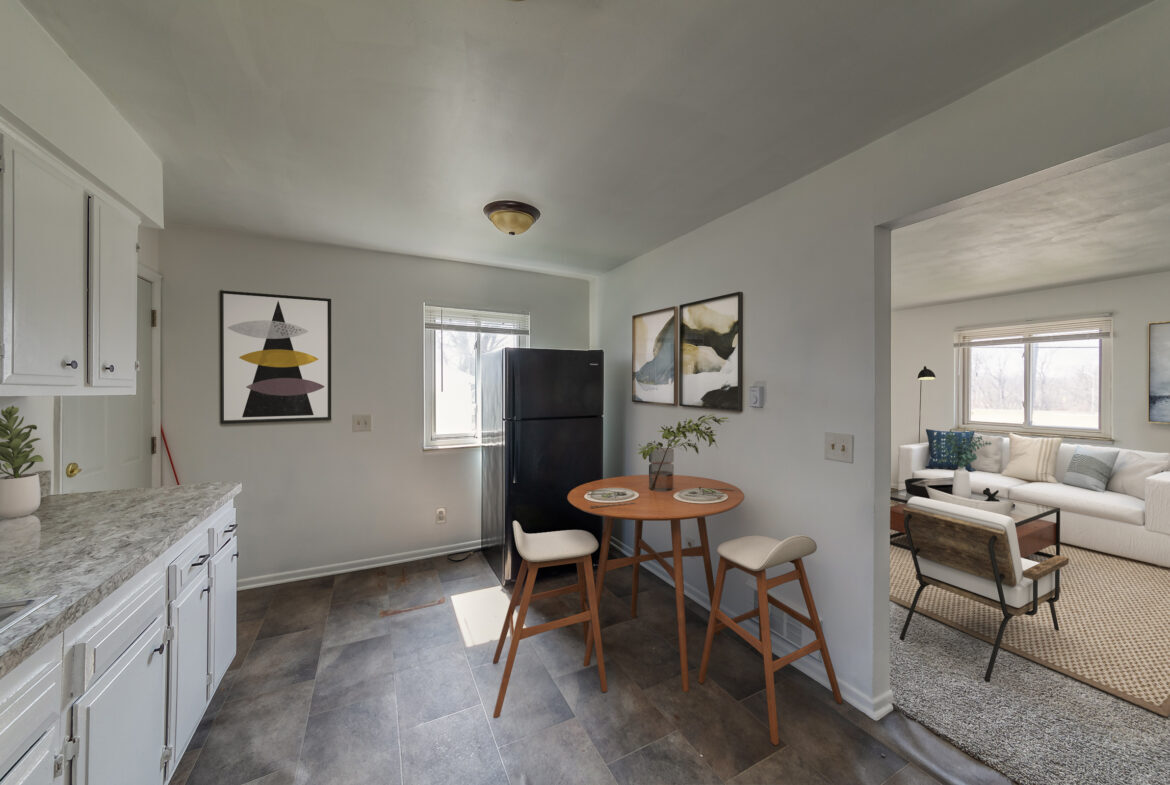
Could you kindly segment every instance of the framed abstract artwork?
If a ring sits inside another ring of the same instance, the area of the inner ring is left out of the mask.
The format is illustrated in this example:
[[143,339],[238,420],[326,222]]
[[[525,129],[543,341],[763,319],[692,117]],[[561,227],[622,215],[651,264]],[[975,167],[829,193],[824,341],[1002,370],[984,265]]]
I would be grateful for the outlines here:
[[221,291],[221,423],[229,424],[297,420],[329,420],[331,416],[331,301],[327,299]]
[[1149,359],[1148,363],[1149,407],[1148,421],[1152,423],[1170,424],[1170,322],[1149,323]]
[[671,308],[635,315],[632,319],[632,401],[674,406],[677,402],[676,385],[677,308]]
[[680,405],[731,411],[742,411],[743,296],[740,292],[682,305],[679,309],[680,330],[679,381]]

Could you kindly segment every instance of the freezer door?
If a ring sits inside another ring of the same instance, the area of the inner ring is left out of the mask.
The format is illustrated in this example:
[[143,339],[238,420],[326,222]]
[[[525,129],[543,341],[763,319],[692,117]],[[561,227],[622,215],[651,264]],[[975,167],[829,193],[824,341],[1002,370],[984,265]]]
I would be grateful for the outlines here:
[[603,412],[603,352],[599,350],[585,351],[534,349],[505,349],[505,379],[506,389],[504,419],[533,419],[601,416]]

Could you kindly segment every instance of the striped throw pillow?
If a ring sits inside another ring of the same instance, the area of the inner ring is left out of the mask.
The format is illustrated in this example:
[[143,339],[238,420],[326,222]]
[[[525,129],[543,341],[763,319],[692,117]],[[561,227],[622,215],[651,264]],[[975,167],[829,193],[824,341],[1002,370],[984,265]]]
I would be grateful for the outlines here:
[[1058,437],[1028,437],[1010,433],[1010,458],[1003,471],[1004,475],[1028,481],[1041,482],[1056,482],[1055,465],[1057,455],[1062,439]]
[[1078,444],[1071,459],[1063,480],[1064,484],[1100,492],[1104,492],[1111,476],[1120,451],[1116,448],[1101,447]]

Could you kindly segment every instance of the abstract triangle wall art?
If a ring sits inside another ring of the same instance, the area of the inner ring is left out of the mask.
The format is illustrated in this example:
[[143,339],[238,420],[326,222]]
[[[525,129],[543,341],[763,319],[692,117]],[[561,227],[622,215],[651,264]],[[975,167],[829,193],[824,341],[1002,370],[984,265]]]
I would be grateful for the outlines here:
[[331,416],[331,303],[329,299],[221,291],[221,422],[225,424],[302,420],[329,420]]

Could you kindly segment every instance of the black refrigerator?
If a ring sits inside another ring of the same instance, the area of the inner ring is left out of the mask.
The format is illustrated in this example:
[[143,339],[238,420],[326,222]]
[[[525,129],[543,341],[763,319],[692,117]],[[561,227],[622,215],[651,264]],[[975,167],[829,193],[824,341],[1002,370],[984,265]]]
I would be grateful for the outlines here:
[[571,506],[565,497],[573,487],[602,477],[603,399],[603,351],[587,351],[508,348],[486,355],[481,370],[482,475],[481,520],[484,555],[502,582],[514,582],[521,564],[513,542],[512,520],[519,521],[527,533],[582,528],[600,536],[600,520]]

